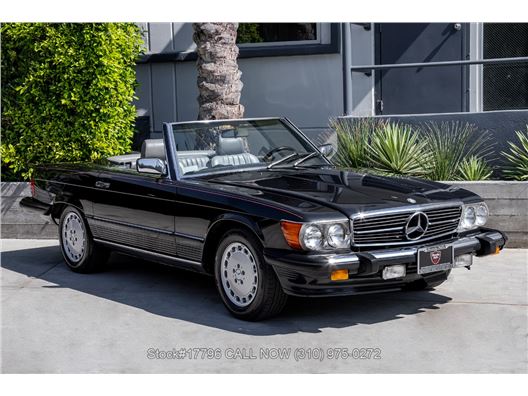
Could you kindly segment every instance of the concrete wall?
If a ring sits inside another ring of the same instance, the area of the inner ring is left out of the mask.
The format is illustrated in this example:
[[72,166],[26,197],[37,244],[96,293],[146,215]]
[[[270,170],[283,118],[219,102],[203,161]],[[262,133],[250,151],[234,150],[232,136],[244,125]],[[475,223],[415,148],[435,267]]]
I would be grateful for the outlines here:
[[[448,182],[469,190],[478,194],[484,198],[489,207],[491,216],[488,225],[492,228],[497,228],[506,232],[510,239],[507,246],[528,248],[528,182],[485,181],[483,182]],[[1,238],[57,238],[57,227],[49,219],[41,216],[36,212],[20,206],[19,202],[22,197],[31,195],[28,183],[2,183],[1,189],[2,193],[1,220],[2,225]]]
[[25,182],[21,183],[15,183],[1,182],[1,238],[39,239],[58,238],[57,231],[57,226],[48,218],[39,215],[38,213],[25,207],[21,207],[19,203],[22,198],[31,195],[29,183]]
[[502,181],[482,181],[480,182],[447,182],[449,183],[471,191],[479,195],[484,199],[488,206],[490,211],[490,218],[487,227],[496,228],[507,233],[509,239],[507,247],[514,248],[528,248],[528,182]]

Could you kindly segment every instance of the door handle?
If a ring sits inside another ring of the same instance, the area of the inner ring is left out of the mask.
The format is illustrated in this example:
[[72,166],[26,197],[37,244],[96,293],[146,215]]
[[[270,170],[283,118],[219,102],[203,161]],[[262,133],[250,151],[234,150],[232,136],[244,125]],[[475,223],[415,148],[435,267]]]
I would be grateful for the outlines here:
[[108,189],[110,187],[110,183],[100,181],[96,181],[95,185],[97,188],[101,188]]

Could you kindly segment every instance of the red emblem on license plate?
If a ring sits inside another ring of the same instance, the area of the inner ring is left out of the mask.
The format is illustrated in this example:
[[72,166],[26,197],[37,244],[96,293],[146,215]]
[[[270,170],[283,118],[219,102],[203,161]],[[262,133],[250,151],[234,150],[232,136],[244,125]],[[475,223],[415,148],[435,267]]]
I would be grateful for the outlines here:
[[442,253],[440,252],[442,251],[435,251],[430,253],[430,257],[433,264],[436,265],[440,263]]

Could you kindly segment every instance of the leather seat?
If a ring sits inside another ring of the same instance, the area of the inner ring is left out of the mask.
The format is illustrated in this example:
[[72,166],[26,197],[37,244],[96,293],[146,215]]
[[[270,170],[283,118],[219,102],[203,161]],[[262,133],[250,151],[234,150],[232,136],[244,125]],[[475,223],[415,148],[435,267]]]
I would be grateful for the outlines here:
[[147,139],[143,141],[141,148],[140,158],[157,158],[161,159],[165,161],[166,159],[166,153],[163,139]]
[[242,138],[223,138],[219,135],[217,146],[217,155],[211,159],[211,167],[222,165],[239,165],[259,163],[259,159],[254,155],[245,151],[244,144]]
[[183,168],[188,167],[196,167],[200,169],[203,168],[207,167],[208,161],[209,163],[209,158],[206,156],[195,156],[197,157],[193,157],[179,158],[179,163]]
[[200,151],[196,152],[178,152],[178,162],[181,173],[185,174],[189,172],[196,171],[207,168],[210,160],[207,152]]

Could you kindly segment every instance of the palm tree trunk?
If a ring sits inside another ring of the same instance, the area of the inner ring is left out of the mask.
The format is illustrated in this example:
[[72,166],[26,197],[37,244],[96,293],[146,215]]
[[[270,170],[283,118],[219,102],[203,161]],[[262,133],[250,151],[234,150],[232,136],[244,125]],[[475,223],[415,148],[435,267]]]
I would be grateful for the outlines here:
[[237,60],[239,51],[236,43],[238,23],[193,23],[194,32],[193,39],[196,44],[198,57],[197,64],[199,97],[198,95],[199,109],[198,120],[243,118],[244,107],[239,103],[243,84],[240,78],[242,74],[238,67]]

